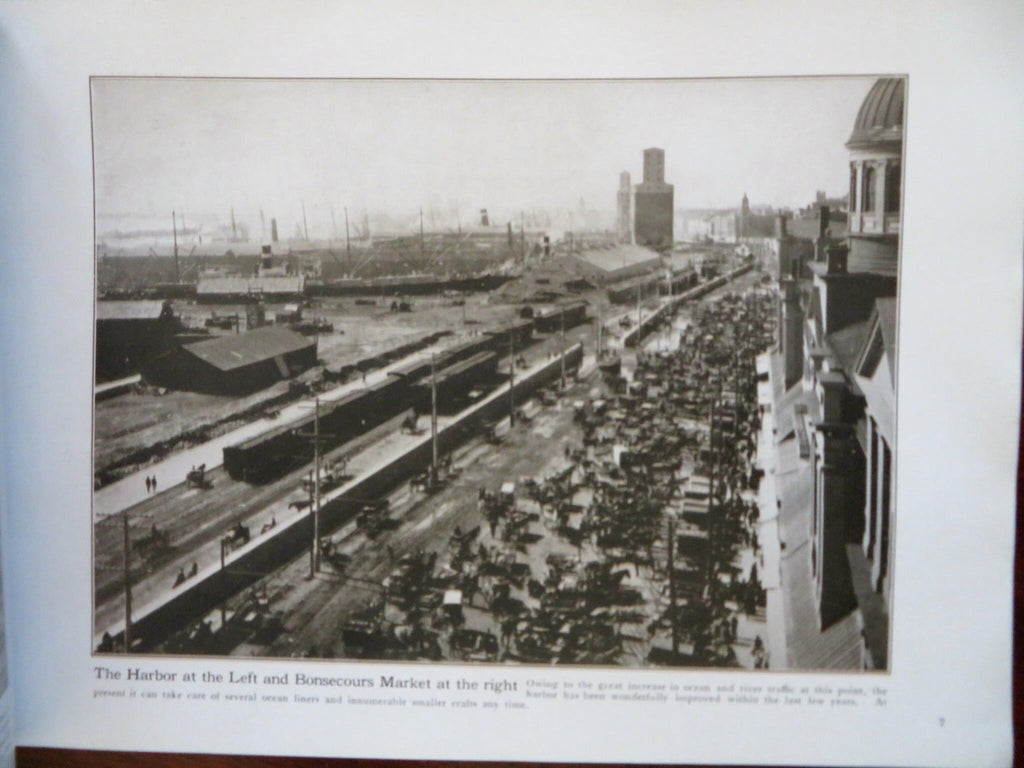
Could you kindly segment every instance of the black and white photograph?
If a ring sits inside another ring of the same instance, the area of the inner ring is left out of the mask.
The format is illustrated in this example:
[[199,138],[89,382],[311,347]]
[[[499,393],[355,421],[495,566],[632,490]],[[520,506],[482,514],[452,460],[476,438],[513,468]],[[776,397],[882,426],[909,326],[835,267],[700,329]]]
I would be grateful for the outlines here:
[[898,291],[907,77],[824,75],[817,77],[584,80],[299,79],[103,77],[91,78],[95,276],[91,651],[95,656],[144,655],[653,668],[889,672],[896,521]]

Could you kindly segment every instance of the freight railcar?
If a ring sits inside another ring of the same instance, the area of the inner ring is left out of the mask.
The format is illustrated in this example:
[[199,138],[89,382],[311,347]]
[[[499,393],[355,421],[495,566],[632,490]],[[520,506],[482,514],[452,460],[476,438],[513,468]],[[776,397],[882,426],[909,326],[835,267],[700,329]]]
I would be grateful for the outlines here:
[[[424,411],[430,408],[430,392],[431,358],[424,356],[392,370],[385,380],[332,402],[321,404],[320,417],[321,449],[330,450],[375,427],[411,407]],[[313,460],[314,415],[312,411],[301,419],[223,449],[224,465],[232,479],[250,482],[266,482]],[[460,397],[475,385],[494,375],[498,357],[508,349],[510,335],[514,340],[516,350],[529,345],[532,337],[533,320],[520,320],[440,351],[433,362],[439,382],[440,406],[447,408],[449,400]]]
[[[481,352],[471,357],[438,370],[433,378],[436,383],[438,406],[439,410],[448,411],[455,410],[464,405],[469,392],[478,386],[493,382],[497,373],[497,355],[493,352]],[[415,407],[423,413],[430,408],[432,382],[429,374],[415,386]]]
[[[224,465],[232,479],[253,482],[265,482],[313,460],[313,438],[315,415],[312,411],[301,419],[223,449]],[[412,391],[408,380],[389,378],[368,388],[351,393],[336,401],[322,404],[319,417],[322,450],[329,450],[375,427],[409,407]]]
[[516,350],[520,350],[532,343],[535,324],[534,318],[521,319],[496,329],[485,331],[486,335],[492,339],[492,349],[499,354],[507,354],[511,345]]
[[586,322],[588,304],[582,301],[556,306],[536,315],[534,319],[536,332],[545,333],[559,332],[564,326],[566,330]]

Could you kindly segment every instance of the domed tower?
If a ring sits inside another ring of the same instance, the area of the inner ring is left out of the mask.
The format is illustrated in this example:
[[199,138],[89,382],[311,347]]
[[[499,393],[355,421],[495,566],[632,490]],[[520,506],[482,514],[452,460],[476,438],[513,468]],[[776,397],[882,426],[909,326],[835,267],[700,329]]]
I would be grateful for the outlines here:
[[905,94],[905,80],[901,78],[881,78],[873,85],[859,109],[851,136],[846,143],[850,156],[849,227],[851,265],[864,257],[873,261],[882,258],[895,262],[900,226],[903,121]]

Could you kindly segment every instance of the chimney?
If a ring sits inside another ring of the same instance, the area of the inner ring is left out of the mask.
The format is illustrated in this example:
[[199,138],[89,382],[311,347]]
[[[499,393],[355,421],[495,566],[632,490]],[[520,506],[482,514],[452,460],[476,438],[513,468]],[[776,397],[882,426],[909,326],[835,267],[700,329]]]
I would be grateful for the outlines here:
[[550,257],[550,239],[548,235],[543,235],[543,253],[545,257]]
[[781,344],[783,356],[785,389],[789,389],[803,377],[803,335],[804,315],[800,300],[799,284],[796,280],[788,279],[783,282],[784,297],[782,311]]
[[830,239],[829,234],[829,206],[822,205],[819,209],[818,230],[818,235],[814,243],[814,259],[817,263],[825,260],[825,253]]
[[785,239],[787,235],[786,213],[779,212],[777,219],[777,236],[781,239]]
[[830,210],[828,205],[821,205],[819,209],[819,227],[818,238],[823,240],[827,238],[827,233],[829,228],[830,216]]
[[847,271],[847,260],[849,252],[849,247],[841,244],[831,244],[826,249],[826,261],[827,259],[826,272],[827,275],[834,275],[845,274]]
[[271,218],[271,241],[274,243],[278,242],[278,232],[276,218]]
[[512,226],[511,222],[507,222],[507,231],[508,245],[510,248],[513,247],[513,237]]

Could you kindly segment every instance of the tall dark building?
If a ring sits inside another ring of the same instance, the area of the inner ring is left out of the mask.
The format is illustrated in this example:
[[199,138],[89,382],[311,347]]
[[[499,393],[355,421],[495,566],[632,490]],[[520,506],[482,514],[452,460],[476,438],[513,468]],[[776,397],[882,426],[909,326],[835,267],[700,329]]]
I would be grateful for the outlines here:
[[632,243],[631,209],[632,205],[632,199],[631,178],[629,172],[623,171],[620,175],[620,183],[617,195],[617,230],[619,243]]
[[649,148],[644,151],[644,181],[634,187],[634,237],[637,244],[655,248],[669,248],[673,242],[673,225],[674,187],[664,182],[664,150],[657,148]]

